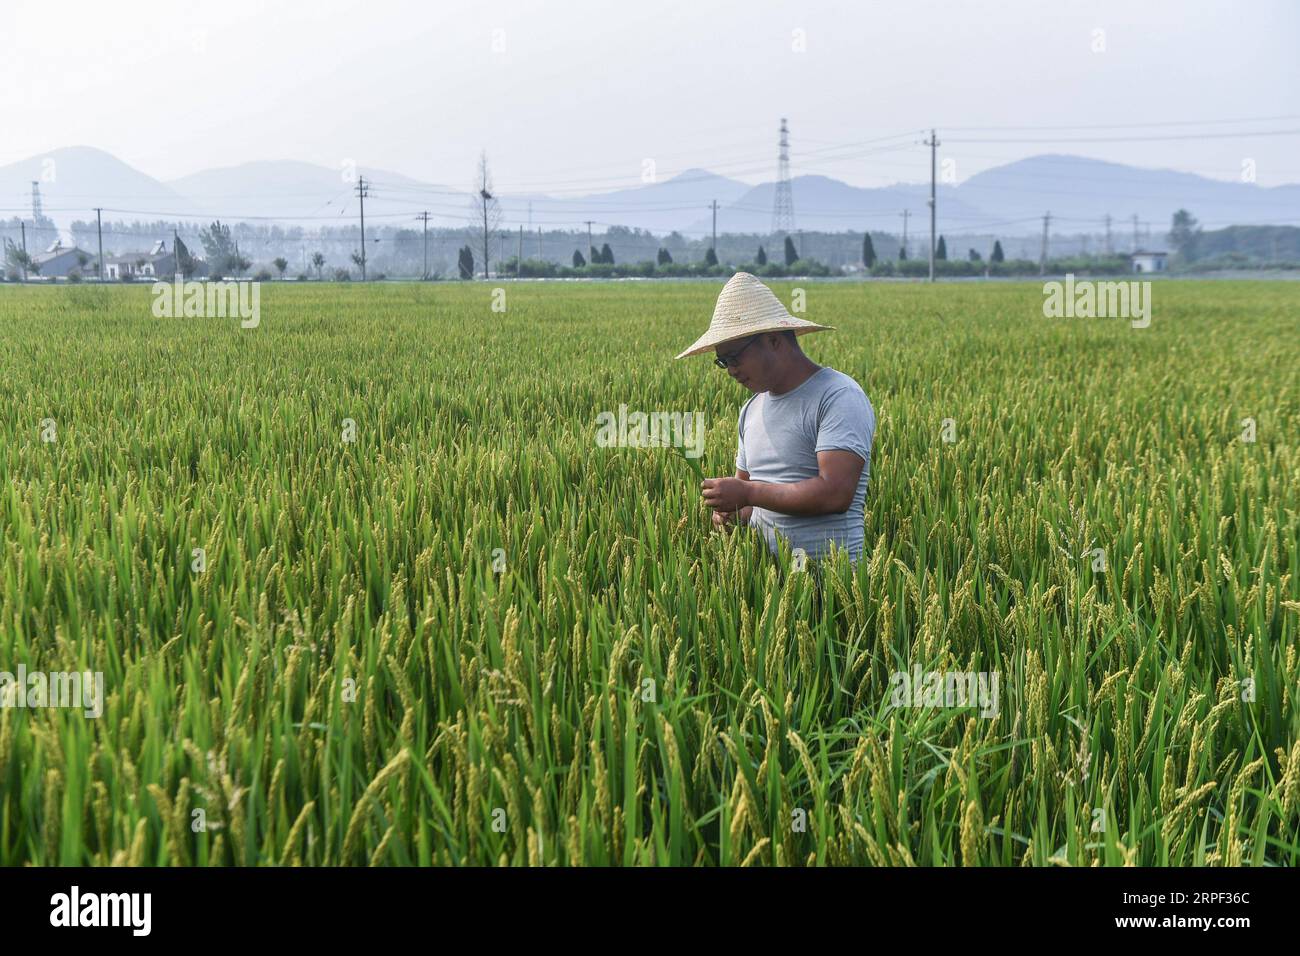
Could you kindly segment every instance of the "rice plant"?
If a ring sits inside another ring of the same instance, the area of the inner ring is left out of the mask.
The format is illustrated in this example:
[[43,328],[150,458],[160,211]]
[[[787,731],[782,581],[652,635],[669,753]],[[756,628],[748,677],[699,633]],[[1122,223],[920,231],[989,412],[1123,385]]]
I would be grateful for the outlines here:
[[[708,323],[714,284],[510,284],[503,314],[486,284],[265,285],[258,329],[221,319],[154,319],[147,287],[0,288],[0,671],[102,671],[103,715],[52,707],[0,707],[0,865],[1295,865],[1300,862],[1300,449],[1300,307],[1289,283],[1169,282],[1156,284],[1153,324],[1043,318],[1041,285],[809,285],[807,316],[838,328],[805,344],[810,356],[860,380],[879,414],[866,507],[867,553],[855,569],[841,555],[804,574],[745,529],[714,531],[693,479],[666,453],[597,447],[592,420],[601,408],[703,409],[709,423],[704,461],[731,466],[742,390],[706,361],[672,360]],[[899,674],[996,674],[997,707],[915,695],[898,705]]]

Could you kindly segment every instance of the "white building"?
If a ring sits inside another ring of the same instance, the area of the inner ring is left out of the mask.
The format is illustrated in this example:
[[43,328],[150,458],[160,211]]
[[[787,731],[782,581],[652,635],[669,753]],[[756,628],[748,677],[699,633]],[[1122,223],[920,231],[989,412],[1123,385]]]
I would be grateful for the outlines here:
[[1131,256],[1133,273],[1141,273],[1162,272],[1166,271],[1167,261],[1167,253],[1162,251],[1147,251],[1137,250]]
[[152,277],[171,276],[175,270],[174,257],[167,250],[166,241],[156,241],[148,252],[130,253],[106,257],[105,266],[106,279],[116,280],[125,276],[140,277]]

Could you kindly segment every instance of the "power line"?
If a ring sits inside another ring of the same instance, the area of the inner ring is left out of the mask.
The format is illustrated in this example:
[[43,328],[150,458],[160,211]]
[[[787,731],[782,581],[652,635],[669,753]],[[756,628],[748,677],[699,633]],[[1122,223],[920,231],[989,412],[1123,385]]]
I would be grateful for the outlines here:
[[1032,143],[1047,144],[1070,143],[1127,142],[1160,141],[1199,139],[1240,138],[1252,136],[1280,136],[1300,134],[1300,128],[1295,129],[1260,131],[1239,131],[1220,133],[1204,133],[1146,136],[1089,137],[1049,138],[990,138],[957,139],[950,142],[957,143]]
[[1166,120],[1137,123],[1065,125],[1049,126],[948,126],[947,129],[962,131],[1005,131],[1030,130],[1114,129],[1206,125],[1221,125],[1254,122],[1274,122],[1300,119],[1300,113],[1274,116],[1227,119],[1170,121]]

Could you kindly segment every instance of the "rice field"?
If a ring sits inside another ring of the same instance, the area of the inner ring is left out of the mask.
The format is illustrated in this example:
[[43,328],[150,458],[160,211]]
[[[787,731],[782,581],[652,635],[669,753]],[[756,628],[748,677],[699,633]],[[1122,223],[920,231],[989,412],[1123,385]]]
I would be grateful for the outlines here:
[[[256,329],[231,318],[155,319],[148,287],[0,288],[0,670],[103,672],[102,715],[49,706],[0,707],[0,865],[745,865],[1295,865],[1300,862],[1300,297],[1288,282],[1155,282],[1149,328],[1118,319],[1045,319],[1041,284],[772,284],[783,302],[804,287],[809,318],[839,329],[800,340],[811,357],[858,378],[879,415],[865,514],[867,554],[855,569],[841,557],[801,573],[748,532],[714,532],[691,470],[670,450],[598,446],[596,415],[627,408],[705,413],[705,475],[732,474],[742,389],[704,358],[673,360],[706,326],[721,283],[689,283],[493,284],[264,284]],[[899,673],[996,676],[996,707],[896,697]]]

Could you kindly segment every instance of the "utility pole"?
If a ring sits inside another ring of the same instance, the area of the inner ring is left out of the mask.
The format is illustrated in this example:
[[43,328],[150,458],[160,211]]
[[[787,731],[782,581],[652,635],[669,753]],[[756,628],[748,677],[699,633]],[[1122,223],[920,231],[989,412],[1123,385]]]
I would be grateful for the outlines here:
[[907,251],[907,237],[908,219],[910,215],[910,210],[906,209],[901,213],[903,220],[902,250],[905,258]]
[[523,238],[523,234],[524,228],[522,224],[519,227],[518,251],[517,266],[517,279],[521,277]]
[[589,259],[594,257],[594,251],[591,228],[593,222],[589,220],[585,221],[588,229],[589,239]]
[[1105,252],[1107,256],[1113,255],[1112,235],[1111,228],[1112,218],[1109,213],[1105,217]]
[[539,261],[542,259],[542,228],[539,224],[537,231],[537,257]]
[[428,280],[428,248],[427,250],[428,236],[427,230],[428,228],[429,212],[423,211],[415,217],[421,220],[423,225],[423,273],[422,278]]
[[1136,252],[1140,249],[1139,234],[1139,223],[1138,216],[1136,213],[1132,215],[1133,235],[1133,251]]
[[27,251],[25,232],[25,221],[20,220],[21,236],[22,251],[24,255],[23,274],[22,279],[25,283],[27,279],[26,257]]
[[788,128],[786,119],[782,117],[780,125],[778,172],[775,186],[772,225],[772,234],[784,237],[794,230],[794,221],[792,191],[789,166],[789,149]]
[[716,199],[711,202],[712,212],[712,247],[716,256],[717,248],[717,202]]
[[804,258],[803,243],[803,229],[797,229],[798,241],[798,253],[801,260]]
[[364,176],[359,176],[356,191],[360,201],[361,256],[361,261],[360,265],[362,274],[362,282],[366,281],[366,263],[367,259],[366,252],[364,218],[364,199],[368,194],[368,188],[364,181]]
[[177,229],[173,227],[173,254],[175,275],[182,276],[181,262],[179,256],[179,243]]
[[1045,274],[1048,253],[1049,235],[1049,229],[1051,216],[1050,211],[1043,216],[1043,229],[1040,259],[1040,276]]
[[930,209],[930,245],[929,268],[929,281],[934,283],[935,275],[936,231],[936,151],[939,144],[933,128],[929,140],[923,143],[931,147],[931,178],[929,203]]
[[102,248],[102,223],[101,219],[102,207],[96,207],[97,223],[98,249],[99,273],[98,277],[100,282],[104,282],[103,246]]

